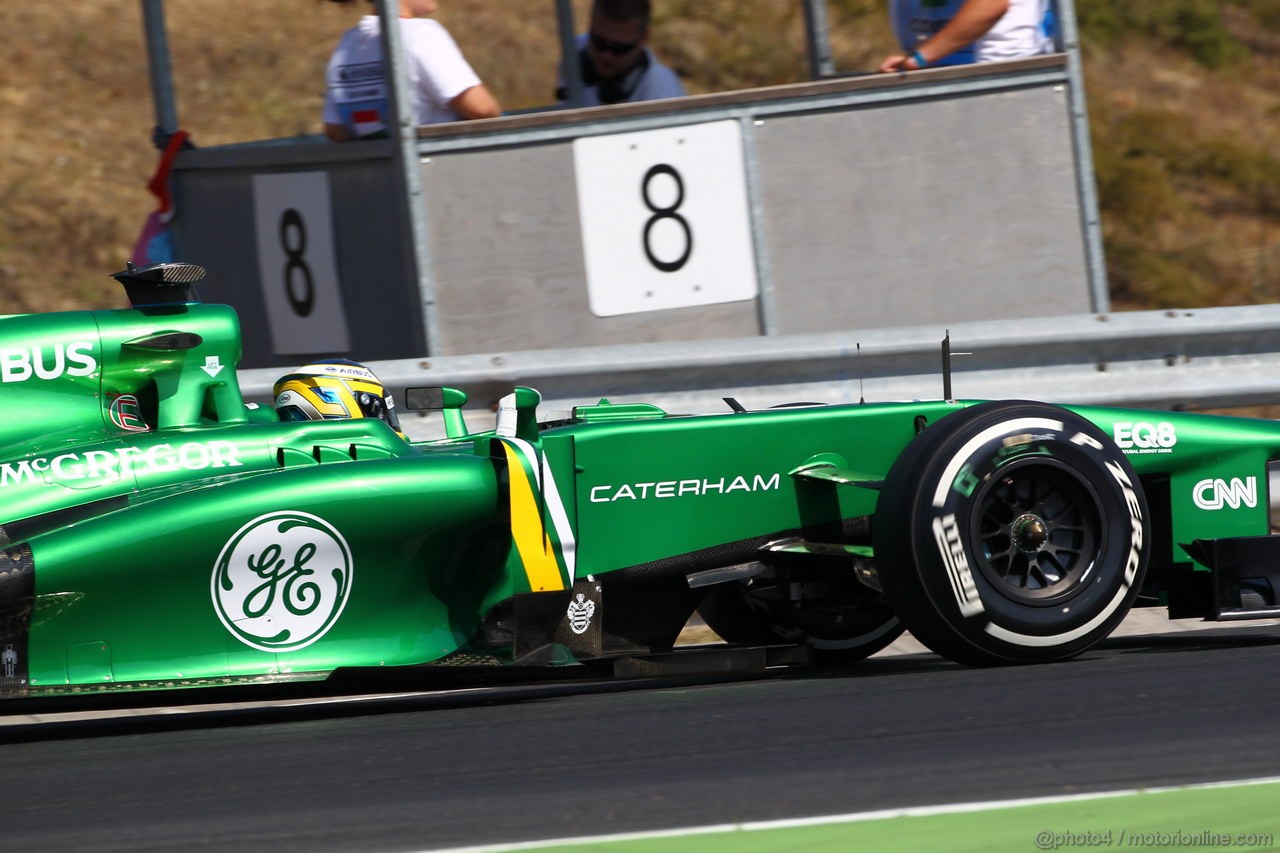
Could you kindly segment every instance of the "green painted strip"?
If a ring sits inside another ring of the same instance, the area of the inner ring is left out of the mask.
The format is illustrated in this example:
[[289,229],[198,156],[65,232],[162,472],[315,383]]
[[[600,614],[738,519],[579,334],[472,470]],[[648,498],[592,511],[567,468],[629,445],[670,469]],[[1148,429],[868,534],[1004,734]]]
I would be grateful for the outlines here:
[[1280,780],[1268,779],[1236,783],[1020,801],[949,806],[731,826],[710,827],[636,835],[466,848],[472,853],[526,850],[604,853],[704,853],[721,850],[736,853],[779,853],[803,849],[807,853],[846,853],[851,850],[957,853],[987,851],[1184,849],[1199,851],[1280,851],[1280,815],[1275,806],[1280,793]]

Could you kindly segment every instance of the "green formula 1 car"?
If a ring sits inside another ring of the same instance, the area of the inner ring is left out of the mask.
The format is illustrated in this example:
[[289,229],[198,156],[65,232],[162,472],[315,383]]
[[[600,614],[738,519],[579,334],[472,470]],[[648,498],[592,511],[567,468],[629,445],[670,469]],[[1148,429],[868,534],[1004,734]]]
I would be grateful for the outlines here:
[[282,420],[274,409],[246,407],[235,377],[241,342],[234,312],[193,297],[200,268],[177,264],[120,273],[134,308],[0,318],[0,377],[9,415],[0,421],[0,693],[7,697],[322,679],[385,667],[422,674],[450,664],[507,666],[591,663],[613,673],[657,671],[682,659],[675,639],[696,612],[746,661],[856,660],[887,646],[905,627],[939,654],[974,665],[1052,661],[1075,656],[1107,636],[1133,606],[1167,606],[1170,616],[1228,620],[1280,615],[1280,537],[1269,535],[1268,474],[1280,451],[1280,425],[1260,420],[1013,401],[806,405],[681,417],[641,403],[582,405],[562,422],[538,423],[536,391],[519,387],[502,403],[495,428],[472,432],[463,419],[464,393],[451,389],[411,389],[409,403],[442,410],[448,439],[407,442],[387,419]]

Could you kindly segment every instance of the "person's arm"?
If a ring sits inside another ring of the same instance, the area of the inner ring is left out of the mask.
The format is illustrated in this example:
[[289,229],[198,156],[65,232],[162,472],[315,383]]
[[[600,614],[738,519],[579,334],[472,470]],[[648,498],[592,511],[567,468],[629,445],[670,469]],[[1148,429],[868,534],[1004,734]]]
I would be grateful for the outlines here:
[[324,126],[324,132],[326,137],[332,141],[337,142],[343,142],[347,141],[351,138],[345,126],[341,124],[328,123],[326,122]]
[[1008,10],[1010,0],[968,0],[960,8],[953,19],[936,34],[918,46],[913,53],[892,55],[883,61],[878,70],[883,73],[916,69],[923,67],[915,57],[917,53],[930,65],[983,36],[1001,19]]
[[466,89],[448,102],[448,106],[463,119],[477,119],[499,117],[502,113],[501,107],[483,84],[479,84]]

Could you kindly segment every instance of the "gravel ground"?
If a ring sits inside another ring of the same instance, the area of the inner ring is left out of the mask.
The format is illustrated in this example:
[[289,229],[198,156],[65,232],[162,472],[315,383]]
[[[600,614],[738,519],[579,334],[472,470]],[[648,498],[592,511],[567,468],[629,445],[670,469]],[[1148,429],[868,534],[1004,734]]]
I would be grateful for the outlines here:
[[[1280,626],[1280,619],[1270,619],[1236,622],[1208,622],[1196,619],[1169,620],[1164,609],[1158,608],[1143,608],[1132,611],[1111,636],[1119,636],[1163,634],[1238,626],[1243,627]],[[909,634],[905,634],[876,656],[913,654],[929,651]]]
[[[1219,629],[1232,626],[1280,626],[1280,619],[1269,619],[1232,623],[1210,622],[1194,619],[1169,620],[1163,608],[1141,608],[1131,612],[1112,636],[1146,635],[1161,634],[1210,629]],[[881,652],[874,657],[924,653],[929,650],[909,634],[905,634]],[[716,642],[719,638],[695,617],[681,635],[681,644],[691,644]]]

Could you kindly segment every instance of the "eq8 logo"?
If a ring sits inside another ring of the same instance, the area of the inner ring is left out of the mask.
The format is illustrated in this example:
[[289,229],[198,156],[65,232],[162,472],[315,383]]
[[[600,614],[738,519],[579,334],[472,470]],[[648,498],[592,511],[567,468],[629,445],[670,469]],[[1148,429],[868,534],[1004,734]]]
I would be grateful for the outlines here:
[[1113,434],[1116,445],[1127,453],[1169,453],[1177,442],[1176,430],[1173,424],[1166,422],[1153,423],[1143,422],[1118,422],[1114,424]]
[[299,650],[319,640],[338,621],[349,596],[353,572],[352,554],[342,535],[330,524],[316,516],[298,511],[282,511],[262,515],[240,528],[223,547],[215,565],[212,578],[212,600],[220,621],[235,637],[248,646],[265,652],[285,652]]
[[1240,478],[1232,478],[1229,482],[1218,478],[1209,478],[1199,481],[1193,489],[1193,500],[1196,506],[1203,510],[1218,510],[1228,507],[1238,509],[1242,506],[1253,508],[1257,506],[1257,479],[1251,476],[1242,481]]
[[4,383],[23,382],[33,378],[44,380],[53,380],[65,375],[76,377],[92,376],[99,366],[93,355],[95,344],[84,340],[64,345],[60,343],[47,347],[0,349],[0,380]]

